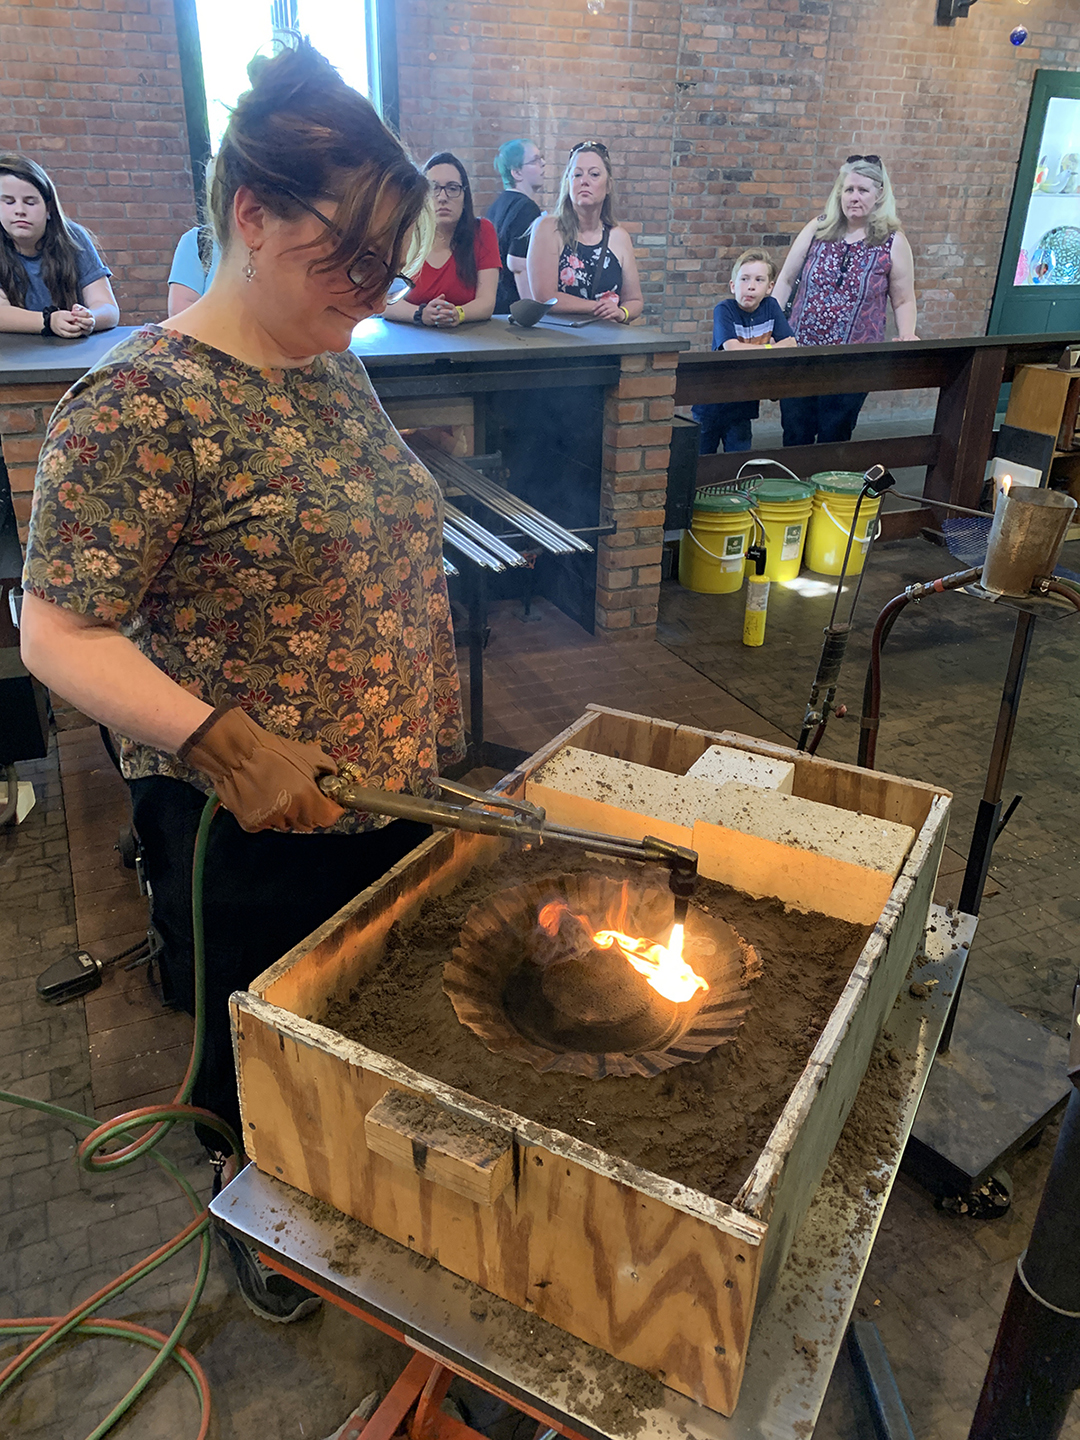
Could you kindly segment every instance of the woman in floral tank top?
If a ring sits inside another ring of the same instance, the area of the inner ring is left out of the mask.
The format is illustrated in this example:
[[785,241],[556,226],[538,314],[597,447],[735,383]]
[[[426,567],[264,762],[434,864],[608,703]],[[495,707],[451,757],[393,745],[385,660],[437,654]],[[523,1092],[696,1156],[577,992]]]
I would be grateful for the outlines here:
[[[791,248],[772,294],[785,307],[797,283],[790,321],[799,346],[869,343],[885,340],[887,301],[893,304],[899,340],[917,340],[912,251],[896,217],[893,190],[881,157],[853,155],[843,164],[823,215],[805,225]],[[826,396],[796,397],[780,401],[785,445],[849,441],[867,392]]]
[[[206,875],[207,1043],[194,1100],[240,1129],[226,1000],[418,843],[424,828],[343,811],[319,791],[317,778],[350,760],[369,786],[433,795],[440,769],[463,754],[458,678],[441,555],[441,492],[389,422],[349,344],[356,323],[382,310],[427,201],[428,183],[364,100],[305,42],[265,63],[234,112],[216,162],[211,200],[223,257],[207,294],[164,326],[148,325],[119,344],[60,401],[41,454],[24,580],[23,641],[26,664],[49,685],[122,736],[121,757],[153,894],[153,921],[164,937],[166,997],[191,1010],[190,864],[194,833],[206,794],[214,790],[227,808],[212,825]],[[270,1314],[285,1292],[273,1285],[257,1302]]]

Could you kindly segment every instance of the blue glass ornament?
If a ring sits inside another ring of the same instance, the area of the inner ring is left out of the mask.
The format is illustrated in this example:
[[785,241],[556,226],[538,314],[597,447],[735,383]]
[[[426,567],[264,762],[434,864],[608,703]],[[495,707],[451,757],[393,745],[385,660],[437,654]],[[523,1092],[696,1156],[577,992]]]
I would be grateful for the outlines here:
[[1030,284],[1055,284],[1056,259],[1053,250],[1047,246],[1041,244],[1031,255]]
[[1010,33],[1009,38],[1012,45],[1016,47],[1024,45],[1027,41],[1029,37],[1029,31],[1023,25],[1017,25]]

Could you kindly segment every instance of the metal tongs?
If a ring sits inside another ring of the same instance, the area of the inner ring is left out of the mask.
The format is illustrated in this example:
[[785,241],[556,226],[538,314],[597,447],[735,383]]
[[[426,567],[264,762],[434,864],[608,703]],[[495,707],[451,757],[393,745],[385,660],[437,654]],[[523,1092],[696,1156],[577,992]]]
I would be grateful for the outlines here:
[[440,790],[465,803],[458,804],[364,786],[353,779],[352,767],[346,762],[338,774],[325,776],[318,783],[322,792],[343,808],[406,819],[438,827],[496,836],[528,846],[552,840],[574,844],[595,854],[666,865],[675,902],[675,924],[685,924],[689,900],[695,892],[698,871],[697,852],[651,836],[633,840],[563,825],[547,820],[545,809],[527,801],[475,789],[458,781],[438,778]]

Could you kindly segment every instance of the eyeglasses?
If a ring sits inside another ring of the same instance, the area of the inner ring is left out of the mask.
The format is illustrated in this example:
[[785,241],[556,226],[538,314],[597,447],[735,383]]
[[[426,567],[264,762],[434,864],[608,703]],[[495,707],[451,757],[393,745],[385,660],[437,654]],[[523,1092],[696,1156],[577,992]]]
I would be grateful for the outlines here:
[[448,198],[454,199],[462,195],[464,191],[464,187],[460,183],[454,182],[450,182],[446,184],[433,183],[431,187],[434,195],[444,194]]
[[[367,294],[385,293],[389,302],[402,297],[413,285],[413,280],[406,276],[395,273],[382,257],[372,251],[365,251],[358,256],[346,272],[351,285]],[[323,225],[338,237],[343,239],[343,233],[337,225],[316,208],[291,191],[281,186],[275,186],[278,190],[307,212],[321,221]]]
[[585,140],[574,145],[569,152],[569,159],[582,150],[594,150],[606,159],[610,158],[607,146],[597,140]]
[[851,164],[862,161],[873,165],[880,166],[882,162],[880,156],[875,154],[865,154],[867,155],[854,154],[847,157],[844,164]]
[[844,249],[844,254],[841,262],[839,274],[834,283],[834,289],[839,290],[842,286],[851,261],[853,246],[845,242]]

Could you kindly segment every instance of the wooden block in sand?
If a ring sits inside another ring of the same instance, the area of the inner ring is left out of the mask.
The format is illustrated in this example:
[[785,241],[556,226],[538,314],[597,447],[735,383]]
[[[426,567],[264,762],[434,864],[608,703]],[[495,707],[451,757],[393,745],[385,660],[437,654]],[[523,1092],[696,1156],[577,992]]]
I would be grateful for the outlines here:
[[512,1177],[512,1147],[509,1133],[455,1113],[422,1096],[391,1088],[364,1117],[365,1140],[369,1149],[431,1181],[476,1203],[491,1205],[505,1189]]
[[686,772],[687,778],[705,779],[717,784],[738,782],[788,794],[792,793],[795,771],[794,763],[772,759],[730,746],[716,745],[709,748]]

